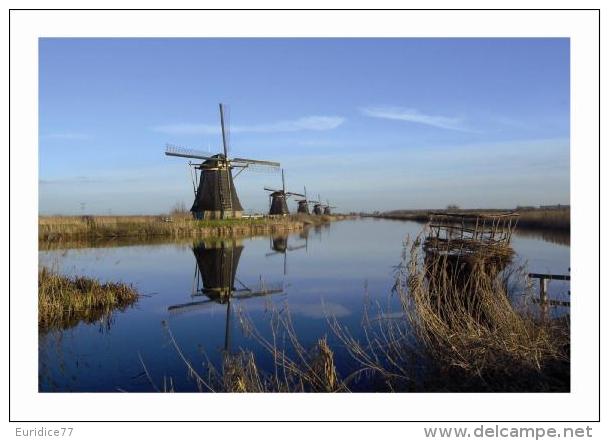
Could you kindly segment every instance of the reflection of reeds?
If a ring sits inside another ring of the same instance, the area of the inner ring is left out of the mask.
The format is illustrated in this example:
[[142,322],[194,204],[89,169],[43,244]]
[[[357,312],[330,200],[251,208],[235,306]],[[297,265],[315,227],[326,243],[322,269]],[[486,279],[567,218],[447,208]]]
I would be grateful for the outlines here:
[[137,301],[139,295],[132,286],[119,283],[101,283],[97,280],[85,277],[69,277],[61,275],[50,269],[43,267],[39,272],[38,312],[39,330],[46,331],[53,329],[64,329],[74,326],[80,322],[93,323],[110,315],[114,309],[123,309]]
[[515,236],[529,238],[540,239],[544,241],[556,244],[570,246],[570,229],[548,229],[528,227],[529,228],[522,228],[515,232]]

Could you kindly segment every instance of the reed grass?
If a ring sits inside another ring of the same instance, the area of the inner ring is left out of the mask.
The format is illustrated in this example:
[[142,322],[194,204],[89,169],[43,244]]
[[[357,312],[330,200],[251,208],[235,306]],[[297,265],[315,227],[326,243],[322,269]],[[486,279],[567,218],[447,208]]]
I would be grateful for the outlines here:
[[[188,375],[194,382],[198,391],[203,392],[334,392],[347,391],[344,382],[340,380],[334,363],[334,355],[325,337],[320,338],[312,348],[307,350],[299,342],[289,318],[283,317],[275,312],[271,325],[273,329],[272,338],[268,340],[252,327],[250,321],[242,322],[254,334],[254,338],[273,359],[273,370],[269,372],[261,370],[252,350],[241,349],[234,353],[224,351],[221,366],[216,366],[207,359],[202,364],[200,369],[196,369],[192,362],[187,359],[172,333],[170,328],[166,328],[170,342],[187,368]],[[279,344],[280,328],[291,350]],[[148,374],[148,379],[155,390],[162,390]],[[166,389],[167,382],[164,378],[162,391],[174,393],[175,389]],[[145,373],[147,370],[144,361],[142,360]]]
[[[425,352],[425,358],[432,361],[434,370],[442,372],[441,378],[449,378],[456,381],[449,384],[439,384],[440,388],[453,389],[504,391],[512,390],[533,391],[569,390],[569,331],[568,320],[541,320],[530,310],[516,310],[511,304],[507,278],[516,276],[521,279],[525,277],[522,270],[498,277],[496,272],[481,265],[474,266],[466,277],[456,273],[448,260],[436,255],[431,263],[427,258],[422,265],[419,247],[412,244],[406,271],[401,270],[396,286],[403,309],[417,339]],[[520,283],[524,291],[518,295],[531,299],[532,293],[527,283]]]
[[[570,208],[561,208],[559,209],[537,209],[515,210],[519,213],[518,226],[521,229],[529,228],[536,229],[570,231]],[[432,212],[440,213],[448,210],[397,210],[386,212],[373,217],[397,220],[407,220],[419,222],[428,222]],[[492,214],[502,210],[489,210],[485,209],[475,210],[462,210],[455,210],[460,213],[483,213]]]
[[564,209],[532,210],[525,210],[520,212],[518,223],[519,228],[533,228],[551,230],[555,230],[570,231],[570,211],[569,207]]
[[38,272],[38,322],[39,330],[44,331],[55,329],[65,329],[74,326],[80,322],[93,323],[111,314],[113,310],[120,310],[134,304],[139,299],[139,294],[132,286],[121,283],[100,283],[98,280],[86,277],[68,277],[43,266]]
[[298,215],[282,217],[244,218],[209,220],[194,220],[189,214],[177,214],[170,217],[158,216],[40,216],[38,236],[40,242],[51,242],[78,239],[129,238],[147,238],[166,237],[171,238],[216,236],[221,237],[279,233],[289,231],[298,231],[309,225],[315,225],[345,218],[341,216],[318,216]]

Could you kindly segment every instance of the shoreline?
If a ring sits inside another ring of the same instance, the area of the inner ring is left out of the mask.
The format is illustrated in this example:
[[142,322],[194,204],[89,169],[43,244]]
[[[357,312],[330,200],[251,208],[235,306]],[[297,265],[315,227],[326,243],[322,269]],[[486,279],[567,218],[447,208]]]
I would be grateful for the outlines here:
[[340,215],[291,215],[284,217],[247,218],[216,220],[195,220],[185,215],[172,216],[40,216],[38,223],[38,244],[48,244],[74,240],[101,240],[179,238],[238,237],[242,238],[261,235],[297,232],[309,227],[352,218],[352,216]]
[[[570,233],[570,209],[549,210],[536,209],[538,210],[525,210],[521,211],[515,210],[519,215],[518,222],[516,228],[524,230],[551,231]],[[364,217],[402,221],[412,221],[422,223],[427,223],[430,219],[431,213],[437,213],[450,212],[447,210],[405,210],[369,215],[361,215]],[[510,211],[508,210],[483,210],[460,210],[450,211],[463,214],[474,213],[485,213],[492,214],[501,211]]]

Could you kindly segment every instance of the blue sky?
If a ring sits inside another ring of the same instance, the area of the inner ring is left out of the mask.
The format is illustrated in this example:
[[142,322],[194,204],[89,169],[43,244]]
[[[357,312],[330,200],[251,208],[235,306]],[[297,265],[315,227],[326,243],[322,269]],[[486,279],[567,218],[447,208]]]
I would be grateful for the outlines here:
[[[40,39],[39,44],[39,211],[43,214],[81,214],[81,202],[86,202],[85,212],[97,214],[164,213],[177,203],[192,204],[193,191],[185,160],[163,155],[166,142],[217,153],[220,147],[218,102],[230,104],[231,155],[279,161],[285,169],[288,189],[298,191],[306,184],[308,191],[328,199],[342,211],[383,210],[402,208],[440,208],[453,203],[466,207],[508,207],[569,202],[569,39]],[[245,210],[265,210],[269,202],[263,185],[279,186],[281,175],[245,172],[235,180]]]

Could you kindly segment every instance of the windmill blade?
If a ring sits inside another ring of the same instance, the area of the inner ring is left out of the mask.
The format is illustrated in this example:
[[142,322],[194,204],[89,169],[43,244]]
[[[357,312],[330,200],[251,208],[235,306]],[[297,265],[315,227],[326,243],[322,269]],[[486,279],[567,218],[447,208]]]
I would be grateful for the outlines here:
[[285,193],[285,178],[284,171],[282,168],[281,172],[282,176],[282,188],[284,195]]
[[303,194],[291,192],[287,192],[284,194],[292,196],[298,196],[306,198],[307,197]]
[[239,290],[235,289],[234,291],[253,291],[240,280],[235,276],[235,280],[244,288]]
[[264,190],[272,192],[278,192],[282,190],[280,190],[273,189],[266,187],[264,187]]
[[256,160],[245,158],[234,158],[230,160],[233,163],[237,163],[245,165],[254,165],[265,166],[278,169],[280,167],[280,163],[278,162],[262,160]]
[[251,291],[246,294],[242,295],[234,295],[233,298],[238,300],[242,300],[269,295],[280,293],[284,292],[283,288],[271,288],[269,289],[265,289],[257,291]]
[[225,157],[226,158],[228,158],[228,123],[225,124],[225,107],[226,106],[221,103],[219,104],[220,116],[221,127],[222,135],[223,149]]
[[201,159],[206,160],[214,159],[211,155],[205,152],[193,149],[188,149],[177,146],[170,144],[166,145],[165,155],[170,156]]
[[183,311],[196,308],[213,303],[215,303],[210,299],[206,299],[208,300],[187,303],[174,305],[168,307],[168,311],[176,312],[179,311]]
[[231,167],[236,168],[240,168],[244,171],[249,171],[249,172],[269,174],[273,173],[277,173],[280,168],[273,165],[269,165],[253,163],[246,163],[230,159]]

